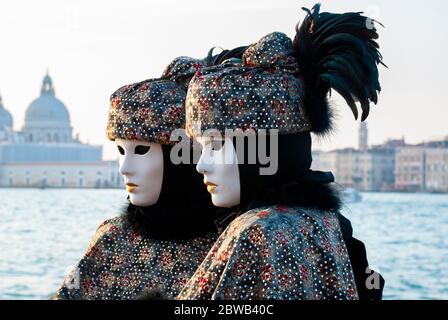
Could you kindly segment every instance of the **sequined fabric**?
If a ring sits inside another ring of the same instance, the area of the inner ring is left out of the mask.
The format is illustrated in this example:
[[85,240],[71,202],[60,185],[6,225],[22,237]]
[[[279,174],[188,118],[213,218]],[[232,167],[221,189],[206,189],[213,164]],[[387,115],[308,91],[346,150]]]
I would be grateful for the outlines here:
[[133,140],[140,140],[163,144],[173,145],[176,141],[169,141],[172,131],[178,129],[184,129],[185,125],[185,109],[184,109],[187,87],[190,79],[194,73],[202,68],[201,60],[186,57],[178,57],[169,64],[163,73],[161,78],[145,80],[137,83],[126,85],[118,89],[111,95],[106,134],[107,138],[111,140],[118,138]]
[[336,214],[315,209],[310,209],[276,206],[255,209],[247,212],[234,220],[220,236],[201,265],[176,298],[180,300],[188,299],[247,300],[257,299],[302,300],[356,300],[358,296],[353,273]]
[[273,32],[263,37],[257,42],[248,47],[243,54],[242,58],[244,65],[251,67],[258,67],[276,69],[281,72],[285,72],[288,70],[292,73],[297,73],[299,69],[297,62],[293,55],[292,45],[292,41],[286,34],[279,32]]
[[98,229],[87,251],[72,272],[66,278],[52,299],[71,299],[82,300],[86,299],[119,300],[134,299],[147,290],[156,289],[162,292],[167,299],[174,299],[205,257],[217,237],[216,233],[187,240],[159,240],[144,238],[132,229],[121,216],[104,222]]
[[201,68],[191,80],[186,97],[187,131],[194,136],[201,135],[204,130],[211,129],[217,129],[223,133],[227,129],[247,131],[252,129],[256,132],[260,130],[278,129],[280,134],[309,131],[311,127],[303,107],[304,83],[298,76],[298,66],[292,54],[292,41],[283,33],[275,32],[264,37],[243,52],[243,59],[239,62],[233,59],[216,66]]
[[174,59],[165,69],[161,77],[161,78],[180,83],[183,85],[188,86],[189,80],[193,77],[195,73],[201,70],[204,66],[204,61],[197,59],[185,56],[181,56]]

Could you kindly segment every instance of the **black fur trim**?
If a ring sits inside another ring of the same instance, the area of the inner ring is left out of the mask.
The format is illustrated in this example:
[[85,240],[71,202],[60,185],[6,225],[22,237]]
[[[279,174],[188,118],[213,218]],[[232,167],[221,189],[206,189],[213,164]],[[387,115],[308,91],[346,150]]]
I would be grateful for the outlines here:
[[337,184],[331,183],[321,183],[304,179],[283,184],[274,188],[269,188],[252,200],[246,208],[240,208],[240,213],[243,213],[249,210],[265,206],[280,205],[313,208],[321,210],[328,210],[339,211],[343,204],[342,193]]
[[[183,240],[195,237],[205,236],[211,232],[216,232],[216,228],[214,224],[214,212],[194,212],[190,212],[186,209],[176,208],[161,208],[156,206],[145,208],[140,208],[129,203],[127,206],[123,207],[121,215],[124,219],[131,227],[135,231],[144,237],[161,240]],[[210,215],[206,218],[203,217],[205,213]]]
[[334,113],[330,106],[328,98],[328,89],[321,89],[319,90],[307,90],[305,96],[304,101],[304,105],[305,111],[312,125],[312,132],[319,136],[325,136],[329,134],[334,128]]
[[278,204],[290,206],[299,206],[309,208],[314,208],[322,210],[333,210],[338,211],[342,206],[341,194],[336,184],[324,184],[304,179],[300,181],[294,181],[283,185],[278,188],[267,190],[264,197],[274,204]]

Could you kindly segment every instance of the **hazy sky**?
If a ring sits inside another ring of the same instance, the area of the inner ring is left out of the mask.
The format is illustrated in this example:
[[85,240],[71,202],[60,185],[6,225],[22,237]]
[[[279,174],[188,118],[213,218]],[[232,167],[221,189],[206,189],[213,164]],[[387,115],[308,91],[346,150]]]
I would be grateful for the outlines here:
[[[211,46],[231,48],[252,43],[269,32],[280,31],[293,37],[295,24],[305,16],[300,6],[311,7],[316,1],[277,0],[177,1],[139,1],[135,0],[105,1],[75,1],[47,0],[31,1],[16,0],[0,2],[0,90],[5,107],[13,114],[15,130],[21,129],[26,109],[39,94],[41,82],[48,67],[53,78],[57,95],[69,109],[74,132],[79,133],[82,141],[104,145],[104,158],[115,159],[117,154],[114,144],[104,138],[109,97],[112,92],[122,85],[158,76],[172,59],[181,55],[203,57]],[[362,11],[383,23],[385,28],[379,28],[381,49],[389,70],[382,68],[380,74],[383,89],[377,106],[373,106],[369,121],[370,143],[380,143],[389,138],[400,138],[403,134],[410,143],[448,135],[446,86],[448,73],[448,1],[436,0],[417,1],[391,0],[323,0],[321,10],[335,12]],[[337,132],[328,140],[314,144],[317,148],[326,149],[353,146],[357,144],[357,125],[349,109],[341,99],[335,98],[336,106],[339,116]]]

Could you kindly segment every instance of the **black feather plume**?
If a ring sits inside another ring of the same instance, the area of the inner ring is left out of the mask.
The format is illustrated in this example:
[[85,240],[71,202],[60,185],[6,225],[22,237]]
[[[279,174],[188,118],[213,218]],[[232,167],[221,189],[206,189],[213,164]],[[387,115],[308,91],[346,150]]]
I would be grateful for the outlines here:
[[205,60],[207,66],[212,66],[220,64],[224,61],[228,59],[235,58],[241,59],[244,52],[249,46],[242,46],[229,50],[223,50],[218,54],[217,55],[213,55],[214,49],[218,47],[212,47],[209,51],[207,56]]
[[362,112],[361,121],[367,120],[370,110],[370,102],[376,104],[378,100],[378,94],[381,90],[379,81],[378,64],[383,64],[379,46],[375,40],[379,37],[376,29],[373,25],[374,20],[362,15],[362,12],[351,12],[340,14],[320,12],[320,4],[315,4],[312,9],[302,8],[308,14],[302,24],[296,26],[296,35],[293,42],[296,56],[300,69],[300,74],[306,83],[305,107],[313,127],[313,133],[324,134],[332,129],[331,112],[328,103],[328,94],[332,88],[343,97],[357,120],[359,102]]

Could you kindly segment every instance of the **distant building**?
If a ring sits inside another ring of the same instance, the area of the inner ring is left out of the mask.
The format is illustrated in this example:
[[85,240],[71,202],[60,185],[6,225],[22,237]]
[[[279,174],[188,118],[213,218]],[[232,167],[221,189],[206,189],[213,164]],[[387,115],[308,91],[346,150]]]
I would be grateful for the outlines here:
[[448,148],[426,148],[426,159],[425,163],[426,179],[425,178],[426,186],[426,190],[434,192],[448,192]]
[[401,191],[425,191],[425,148],[421,146],[408,146],[398,148],[396,152],[395,184],[395,189]]
[[329,152],[313,151],[313,168],[317,170],[332,171],[336,182],[346,187],[350,187],[362,191],[394,191],[417,192],[423,191],[434,192],[448,192],[448,137],[442,140],[426,142],[416,145],[406,144],[404,138],[396,140],[389,140],[382,144],[369,147],[367,143],[367,126],[361,124],[358,132],[359,136],[359,150],[351,148],[335,150]]
[[394,171],[395,167],[394,156],[394,151],[390,149],[372,149],[365,152],[360,152],[354,149],[343,149],[330,152],[325,152],[314,153],[313,169],[333,172],[336,182],[346,187],[355,188],[361,191],[389,191],[394,189]]
[[345,149],[336,151],[337,157],[335,172],[335,178],[337,182],[343,185],[348,187],[360,189],[360,185],[362,182],[361,162],[363,157],[361,153],[354,149]]
[[331,171],[335,177],[335,182],[346,187],[355,187],[359,182],[359,172],[358,168],[359,156],[358,152],[354,149],[348,148],[349,149],[344,149],[327,152],[313,152],[313,169],[324,171]]
[[26,112],[24,124],[21,131],[13,132],[13,120],[11,115],[4,107],[0,96],[0,187],[56,187],[87,188],[118,187],[122,185],[122,179],[118,172],[118,165],[116,161],[102,161],[102,147],[83,144],[77,138],[73,138],[69,112],[63,103],[56,98],[52,80],[48,74],[43,79],[40,96],[31,103]]
[[358,150],[362,151],[366,151],[368,148],[368,132],[367,123],[362,121],[359,127],[358,138]]
[[368,132],[366,123],[361,123],[358,133],[359,149],[357,150],[352,148],[342,149],[326,152],[313,152],[313,168],[317,170],[332,171],[335,177],[336,182],[346,187],[354,188],[361,191],[388,191],[393,190],[394,186],[395,154],[395,149],[390,145],[391,141],[379,146],[369,148],[368,143]]
[[448,148],[448,136],[447,136],[442,140],[430,141],[419,144],[419,146],[423,146],[427,148]]
[[395,159],[396,155],[395,150],[396,149],[388,147],[385,143],[385,145],[379,147],[375,147],[371,148],[368,152],[371,156],[371,166],[370,177],[371,184],[366,187],[366,190],[379,191],[390,191],[394,190],[395,184]]
[[312,164],[313,169],[317,170],[326,171],[332,171],[334,175],[335,173],[334,171],[337,165],[338,161],[338,156],[337,152],[329,152],[317,151],[313,151],[312,154],[313,159]]
[[0,142],[9,140],[12,136],[13,120],[12,116],[9,111],[4,108],[2,98],[0,94]]

